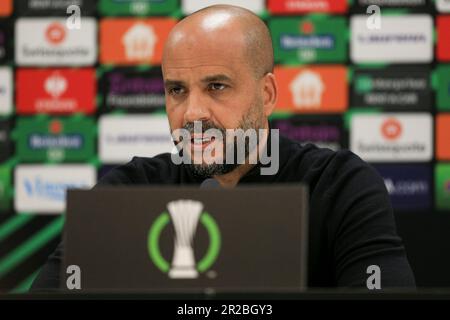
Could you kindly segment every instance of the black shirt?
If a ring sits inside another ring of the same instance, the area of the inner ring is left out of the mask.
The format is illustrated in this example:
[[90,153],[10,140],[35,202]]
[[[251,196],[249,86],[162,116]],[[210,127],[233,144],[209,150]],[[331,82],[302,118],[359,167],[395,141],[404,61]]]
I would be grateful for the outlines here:
[[[372,167],[348,150],[332,151],[309,144],[305,145],[280,137],[280,156],[278,173],[274,175],[260,175],[261,164],[257,165],[239,180],[238,185],[249,184],[263,184],[304,182],[309,186],[310,196],[308,282],[309,287],[345,287],[356,286],[365,288],[368,277],[367,268],[372,265],[379,266],[381,273],[381,287],[415,287],[415,281],[401,239],[397,234],[392,209],[386,189],[382,179]],[[152,158],[135,157],[127,164],[113,169],[99,181],[96,187],[104,185],[135,184],[143,185],[150,184],[200,184],[203,179],[196,177],[187,165],[174,165],[169,154],[162,154]],[[32,290],[42,290],[55,289],[60,286],[59,276],[64,244],[60,244],[55,252],[51,255],[32,286]]]

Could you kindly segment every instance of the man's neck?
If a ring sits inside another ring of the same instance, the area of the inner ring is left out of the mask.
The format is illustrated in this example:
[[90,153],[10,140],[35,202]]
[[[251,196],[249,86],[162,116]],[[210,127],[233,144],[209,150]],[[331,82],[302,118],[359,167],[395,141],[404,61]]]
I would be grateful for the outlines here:
[[240,165],[232,171],[226,174],[214,176],[214,180],[215,179],[219,182],[222,187],[227,188],[231,188],[235,187],[241,178],[255,166],[254,164],[246,164],[248,163]]

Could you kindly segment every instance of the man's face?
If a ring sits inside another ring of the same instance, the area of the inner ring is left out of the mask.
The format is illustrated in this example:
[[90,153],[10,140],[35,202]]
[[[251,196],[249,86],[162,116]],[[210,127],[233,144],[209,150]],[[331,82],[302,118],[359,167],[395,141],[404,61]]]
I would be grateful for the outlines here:
[[[223,35],[224,39],[210,38],[203,37],[195,39],[193,35],[189,38],[172,45],[166,52],[163,62],[163,72],[165,84],[166,102],[166,109],[171,130],[186,128],[193,134],[194,121],[202,121],[203,127],[203,132],[213,127],[220,130],[241,128],[245,130],[252,128],[257,129],[266,127],[266,119],[263,109],[263,94],[262,77],[257,77],[254,71],[248,62],[248,58],[244,53],[242,39],[228,39],[229,35]],[[236,166],[215,166],[203,164],[196,167],[198,173],[208,176],[227,173]],[[195,149],[204,149],[214,143],[223,144],[223,141],[209,140],[209,137],[191,136],[197,138],[188,150],[191,158],[195,163]],[[225,159],[226,149],[225,145],[231,143],[229,141],[214,150],[222,150],[215,157]]]

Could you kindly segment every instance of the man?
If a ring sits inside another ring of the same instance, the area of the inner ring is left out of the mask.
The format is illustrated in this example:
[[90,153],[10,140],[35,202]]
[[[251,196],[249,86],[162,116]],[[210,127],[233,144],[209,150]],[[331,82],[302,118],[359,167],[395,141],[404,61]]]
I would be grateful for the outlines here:
[[[381,287],[415,287],[415,282],[401,240],[397,235],[391,206],[383,181],[373,169],[350,151],[335,152],[310,145],[303,145],[281,137],[276,149],[279,163],[277,173],[262,175],[264,165],[260,163],[229,164],[200,162],[175,164],[171,154],[164,154],[151,158],[135,158],[129,163],[113,170],[99,181],[98,185],[135,184],[199,184],[207,178],[214,177],[224,188],[251,183],[265,184],[302,182],[309,185],[310,197],[310,239],[308,277],[309,287],[366,287],[368,266],[376,265],[381,269]],[[273,51],[269,32],[262,20],[248,10],[232,6],[219,5],[203,9],[180,21],[171,32],[165,45],[162,66],[166,92],[166,108],[171,130],[184,129],[194,134],[188,147],[182,149],[195,161],[195,150],[203,151],[212,145],[219,146],[211,156],[224,159],[234,141],[216,141],[202,134],[208,129],[216,129],[223,133],[227,129],[269,129],[268,117],[273,111],[277,98],[277,83],[273,73]],[[61,244],[44,267],[34,284],[34,289],[56,288],[60,285],[59,272],[63,248]],[[246,148],[247,159],[259,151],[270,148],[273,137],[269,134],[260,139],[256,148]],[[193,129],[200,120],[202,127],[200,134]]]

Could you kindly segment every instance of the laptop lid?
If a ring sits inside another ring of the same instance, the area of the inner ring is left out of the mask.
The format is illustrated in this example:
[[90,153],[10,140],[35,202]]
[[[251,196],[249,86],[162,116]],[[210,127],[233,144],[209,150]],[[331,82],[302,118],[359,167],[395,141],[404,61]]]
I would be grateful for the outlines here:
[[81,291],[121,292],[125,291],[175,293],[232,292],[296,292],[306,288],[308,225],[307,207],[308,199],[306,186],[298,185],[281,185],[277,186],[240,187],[233,189],[202,189],[191,187],[104,187],[91,190],[68,190],[68,205],[64,238],[65,244],[65,253],[62,279],[66,280],[71,275],[67,272],[69,265],[79,267]]

